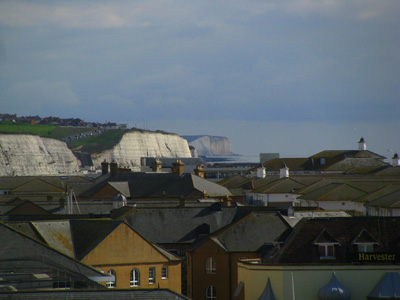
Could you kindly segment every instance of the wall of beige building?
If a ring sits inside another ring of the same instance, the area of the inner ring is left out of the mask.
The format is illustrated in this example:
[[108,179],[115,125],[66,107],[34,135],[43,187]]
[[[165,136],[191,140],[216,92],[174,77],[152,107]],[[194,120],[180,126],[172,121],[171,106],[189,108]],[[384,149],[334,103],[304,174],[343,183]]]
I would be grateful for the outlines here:
[[273,292],[277,300],[292,300],[299,299],[318,300],[318,294],[319,290],[328,284],[332,277],[333,272],[335,272],[337,280],[344,286],[349,289],[352,300],[365,300],[367,297],[382,278],[386,272],[400,272],[400,267],[395,265],[359,265],[355,266],[349,265],[303,266],[275,266],[260,264],[251,264],[240,262],[238,264],[238,282],[244,282],[244,300],[257,300],[263,292],[269,277],[270,279]]

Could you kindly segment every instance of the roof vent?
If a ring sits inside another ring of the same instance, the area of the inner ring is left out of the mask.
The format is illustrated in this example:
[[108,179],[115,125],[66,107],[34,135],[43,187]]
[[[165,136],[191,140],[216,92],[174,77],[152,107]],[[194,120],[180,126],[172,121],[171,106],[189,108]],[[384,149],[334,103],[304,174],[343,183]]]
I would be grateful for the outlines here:
[[113,208],[116,209],[120,208],[124,206],[127,206],[127,200],[125,196],[121,194],[117,194],[117,195],[113,197]]
[[358,143],[358,147],[359,151],[363,151],[367,150],[366,143],[363,137],[361,137]]
[[289,176],[289,169],[286,165],[286,163],[283,163],[283,164],[280,169],[280,178],[288,178]]
[[392,165],[398,167],[396,166],[400,166],[400,159],[398,153],[395,153],[392,159]]
[[266,176],[266,171],[263,165],[261,164],[262,165],[258,168],[257,169],[257,178],[265,178]]

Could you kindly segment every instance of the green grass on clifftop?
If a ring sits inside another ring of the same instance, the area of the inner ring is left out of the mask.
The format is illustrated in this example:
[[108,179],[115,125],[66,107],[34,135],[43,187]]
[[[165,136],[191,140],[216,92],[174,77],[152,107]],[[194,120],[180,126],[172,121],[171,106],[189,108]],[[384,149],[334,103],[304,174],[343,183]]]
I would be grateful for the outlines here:
[[98,153],[111,148],[115,146],[121,139],[124,133],[128,132],[128,130],[112,129],[114,130],[109,130],[99,135],[95,135],[81,139],[75,140],[69,143],[68,142],[68,147],[73,150],[83,152],[94,153]]
[[0,133],[17,134],[27,134],[38,135],[42,137],[48,137],[57,139],[62,140],[71,136],[77,135],[81,133],[92,132],[94,128],[76,127],[71,127],[55,125],[45,124],[40,124],[18,123],[1,121],[0,124]]
[[22,123],[6,122],[2,121],[1,123],[0,121],[0,133],[19,134],[30,134],[37,135],[45,137],[49,137],[54,130],[55,128],[59,126],[53,125],[28,124]]

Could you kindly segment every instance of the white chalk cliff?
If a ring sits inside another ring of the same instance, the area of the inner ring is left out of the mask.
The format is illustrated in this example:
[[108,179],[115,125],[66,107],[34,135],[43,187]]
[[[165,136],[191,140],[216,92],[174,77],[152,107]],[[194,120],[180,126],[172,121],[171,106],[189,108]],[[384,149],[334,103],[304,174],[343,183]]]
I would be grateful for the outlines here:
[[212,156],[231,155],[233,154],[231,150],[231,143],[229,139],[225,137],[215,136],[203,135],[205,136],[183,136],[189,143],[192,146],[197,150],[198,155],[203,156]]
[[[50,138],[46,138],[33,135],[21,134],[0,134],[0,176],[21,176],[75,174],[80,170],[81,163],[67,146],[65,142]],[[91,154],[94,166],[99,167],[104,159],[110,162],[114,160],[119,166],[128,167],[135,171],[140,170],[140,161],[141,157],[191,157],[191,153],[187,141],[181,137],[175,134],[166,134],[158,132],[129,132],[124,134],[120,142],[111,149],[98,153]]]
[[158,132],[145,132],[133,131],[124,134],[120,142],[115,146],[112,149],[106,150],[100,153],[92,154],[92,159],[95,166],[100,166],[101,162],[105,159],[109,162],[113,160],[119,165],[123,167],[128,167],[134,170],[140,170],[140,157],[191,157],[191,154],[188,143],[185,139],[175,134],[166,134]]
[[80,162],[67,147],[66,143],[55,139],[41,137],[33,135],[21,134],[0,134],[0,176],[18,176],[49,175],[74,174],[79,170]]

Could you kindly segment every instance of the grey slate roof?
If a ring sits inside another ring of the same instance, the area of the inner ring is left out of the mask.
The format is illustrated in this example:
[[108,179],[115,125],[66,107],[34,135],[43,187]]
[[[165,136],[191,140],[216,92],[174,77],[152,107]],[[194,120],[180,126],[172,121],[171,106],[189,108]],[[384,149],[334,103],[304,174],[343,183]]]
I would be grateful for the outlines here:
[[385,195],[377,199],[371,201],[365,204],[367,206],[375,207],[394,208],[400,208],[400,190],[397,191],[386,195]]
[[[123,221],[116,221],[108,219],[89,219],[87,220],[62,220],[27,222],[9,222],[7,225],[19,230],[33,238],[46,244],[62,253],[75,258],[81,260],[88,254],[119,226],[123,225]],[[154,248],[170,261],[175,261],[180,259],[158,246],[148,241]],[[134,228],[130,228],[142,237],[141,233],[137,232]]]
[[[326,242],[336,244],[335,249],[335,253],[336,259],[329,261],[330,264],[350,264],[354,261],[357,261],[358,250],[353,243],[360,235],[364,231],[368,232],[369,238],[373,244],[380,243],[374,246],[374,252],[385,253],[397,253],[400,239],[400,217],[358,217],[344,218],[340,217],[338,218],[323,218],[303,219],[295,226],[293,231],[284,243],[273,255],[264,257],[262,262],[281,264],[290,263],[299,264],[320,264],[322,263],[316,242]],[[362,262],[365,264],[373,264],[376,262]],[[320,232],[325,232],[323,237]]]
[[[58,281],[59,276],[67,278],[83,287],[98,287],[99,285],[88,278],[103,277],[107,276],[84,264],[59,252],[38,241],[37,241],[20,232],[0,222],[0,234],[1,238],[0,249],[0,268],[1,272],[0,276],[2,279],[1,284],[14,286],[18,289],[22,289],[33,288],[44,276],[43,288],[49,280]],[[27,286],[27,275],[31,278]],[[46,274],[38,277],[34,274]]]
[[35,179],[40,179],[50,184],[54,185],[58,187],[65,187],[65,183],[78,182],[84,183],[90,181],[90,179],[82,176],[5,176],[0,178],[0,189],[14,189],[31,181]]
[[247,210],[239,211],[238,216],[234,216],[231,223],[224,227],[214,232],[208,237],[204,237],[195,242],[191,247],[190,251],[195,251],[201,245],[208,240],[212,241],[227,252],[263,252],[268,249],[271,249],[281,235],[292,228],[290,224],[278,212],[274,211],[258,210],[254,209],[249,211]]
[[258,251],[266,244],[273,244],[279,236],[285,231],[291,228],[291,227],[281,215],[276,212],[260,211],[254,211],[234,223],[225,227],[211,235],[211,239],[215,242],[218,241],[227,251],[234,252],[254,252]]
[[91,187],[77,196],[82,197],[90,197],[107,183],[113,184],[113,182],[126,182],[129,187],[129,197],[134,198],[165,197],[163,196],[174,197],[179,197],[188,195],[195,191],[202,193],[204,190],[210,197],[223,197],[231,194],[228,189],[224,187],[192,174],[186,173],[179,176],[176,176],[171,173],[137,173],[116,174],[112,176],[105,176],[103,180],[104,181],[93,183]]
[[71,228],[71,232],[74,243],[75,257],[80,260],[82,259],[91,251],[102,241],[114,230],[123,222],[119,221],[92,220],[71,220],[70,223]]
[[221,203],[217,203],[208,207],[201,207],[181,208],[177,207],[163,208],[136,208],[122,219],[145,236],[149,240],[154,243],[191,243],[201,234],[208,234],[230,223],[238,208],[228,207],[221,207]]

